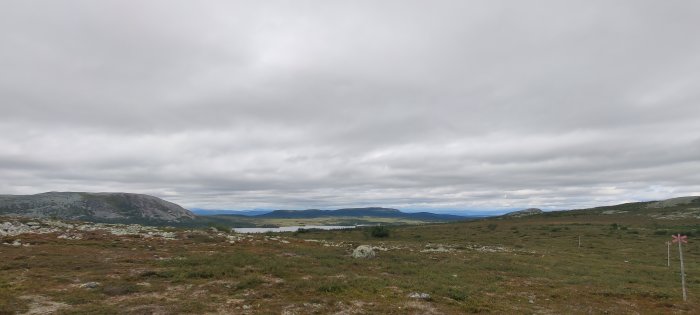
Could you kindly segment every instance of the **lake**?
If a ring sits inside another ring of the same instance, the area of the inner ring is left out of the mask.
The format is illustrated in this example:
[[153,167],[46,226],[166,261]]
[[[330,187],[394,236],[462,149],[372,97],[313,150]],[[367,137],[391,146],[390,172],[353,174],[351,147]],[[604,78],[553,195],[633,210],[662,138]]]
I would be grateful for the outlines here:
[[234,228],[233,231],[240,233],[256,233],[279,232],[295,232],[301,229],[319,229],[326,230],[347,229],[351,229],[357,226],[319,226],[309,225],[307,226],[290,226],[274,228]]

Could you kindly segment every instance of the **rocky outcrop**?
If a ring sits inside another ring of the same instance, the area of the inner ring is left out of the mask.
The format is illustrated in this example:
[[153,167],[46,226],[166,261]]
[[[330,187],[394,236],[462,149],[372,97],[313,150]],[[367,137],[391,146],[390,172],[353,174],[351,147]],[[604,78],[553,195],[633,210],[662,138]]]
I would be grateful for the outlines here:
[[683,205],[696,204],[700,207],[700,197],[696,196],[689,196],[687,197],[680,197],[659,201],[654,202],[647,205],[647,208],[657,208],[655,209],[673,207]]
[[178,205],[153,196],[127,193],[96,193],[74,192],[49,192],[33,195],[0,195],[0,215],[9,215],[40,218],[55,218],[73,220],[96,221],[153,221],[176,222],[193,219],[195,215]]
[[372,258],[376,256],[376,254],[372,247],[368,245],[360,245],[353,251],[352,256],[354,258]]
[[61,221],[40,219],[36,221],[28,222],[22,222],[15,218],[8,218],[8,221],[0,221],[0,237],[13,237],[20,236],[24,234],[46,234],[55,233],[58,239],[78,240],[83,238],[83,233],[87,232],[102,231],[117,236],[133,235],[143,238],[151,238],[176,239],[176,232],[166,231],[157,227],[134,224],[116,224],[94,223],[83,222],[67,223]]
[[503,216],[503,217],[514,218],[523,217],[540,214],[544,212],[540,209],[536,208],[529,208],[523,210],[511,212],[504,215]]

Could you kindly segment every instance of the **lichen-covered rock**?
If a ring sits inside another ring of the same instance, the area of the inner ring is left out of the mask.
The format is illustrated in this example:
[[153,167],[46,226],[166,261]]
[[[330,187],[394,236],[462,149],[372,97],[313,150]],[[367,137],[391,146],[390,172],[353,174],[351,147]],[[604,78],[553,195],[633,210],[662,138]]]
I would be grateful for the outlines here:
[[52,233],[57,231],[57,229],[46,227],[41,227],[39,223],[30,221],[31,225],[18,222],[0,222],[0,236],[15,236],[27,233],[40,234]]
[[352,256],[354,258],[372,258],[376,256],[376,254],[372,247],[368,245],[360,245],[353,251]]
[[79,233],[65,233],[58,236],[56,237],[59,239],[75,240],[79,240],[83,239],[83,235]]
[[82,288],[93,289],[99,287],[100,283],[98,282],[87,282],[82,284],[78,287]]
[[[83,223],[69,224],[54,220],[45,220],[41,219],[26,223],[21,222],[16,218],[7,218],[11,221],[4,222],[0,222],[0,237],[5,236],[18,236],[24,234],[42,234],[57,233],[56,237],[59,239],[76,240],[83,239],[83,233],[79,232],[103,231],[117,236],[132,235],[137,235],[143,238],[152,238],[156,237],[168,240],[173,240],[177,239],[177,233],[169,231],[163,231],[160,227],[146,226],[135,224],[128,225],[120,224],[90,223]],[[6,245],[13,245],[10,242]],[[26,246],[27,244],[21,245]]]
[[410,298],[419,299],[428,300],[432,297],[429,294],[425,293],[414,292],[412,293],[411,293],[407,296]]
[[455,250],[452,248],[446,248],[445,245],[439,244],[427,244],[424,250],[421,250],[421,252],[451,252]]

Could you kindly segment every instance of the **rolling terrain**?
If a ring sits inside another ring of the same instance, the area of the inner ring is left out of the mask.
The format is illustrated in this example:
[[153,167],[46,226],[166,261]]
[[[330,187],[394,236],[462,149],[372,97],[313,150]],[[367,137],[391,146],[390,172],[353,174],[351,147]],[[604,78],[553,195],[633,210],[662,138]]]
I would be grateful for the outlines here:
[[277,210],[254,215],[223,214],[219,213],[205,216],[201,215],[196,218],[195,223],[201,226],[212,225],[218,225],[232,227],[266,227],[320,225],[390,225],[421,224],[473,219],[477,217],[429,213],[427,212],[409,213],[394,209],[371,207],[373,208],[358,208],[331,210],[319,210],[315,209],[305,210]]
[[[700,259],[700,201],[698,196],[657,202],[634,203],[578,210],[536,213],[520,216],[505,216],[447,223],[389,227],[389,236],[374,238],[371,228],[337,231],[315,231],[262,235],[246,235],[208,229],[174,228],[139,228],[124,226],[99,226],[30,219],[0,218],[0,226],[16,232],[0,232],[0,313],[13,314],[46,310],[59,314],[173,314],[180,313],[203,314],[329,314],[462,314],[466,313],[533,314],[656,314],[663,313],[694,314],[700,307]],[[667,243],[676,232],[689,235],[689,242],[683,245],[689,301],[682,300],[677,245],[671,247],[670,268],[667,264]],[[362,244],[374,251],[374,258],[354,258],[353,253]]]
[[12,215],[33,218],[52,218],[68,220],[79,220],[92,222],[131,223],[150,225],[168,225],[184,227],[206,227],[215,226],[231,228],[236,227],[250,227],[304,225],[332,225],[417,224],[463,220],[470,217],[423,212],[415,213],[406,213],[395,209],[377,208],[361,208],[330,210],[287,210],[238,212],[197,210],[201,215],[196,215],[178,205],[153,196],[127,193],[48,192],[34,195],[0,195],[0,215]]

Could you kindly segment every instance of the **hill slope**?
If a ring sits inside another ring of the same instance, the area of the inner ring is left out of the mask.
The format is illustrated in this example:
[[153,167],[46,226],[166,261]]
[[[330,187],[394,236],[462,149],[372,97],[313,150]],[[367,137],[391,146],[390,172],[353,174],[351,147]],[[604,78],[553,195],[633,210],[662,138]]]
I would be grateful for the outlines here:
[[194,214],[178,205],[153,196],[127,193],[96,193],[74,192],[48,192],[34,195],[0,195],[0,215],[14,215],[39,218],[50,217],[73,220],[98,221],[127,221],[138,222],[145,221],[168,222],[179,222],[194,219]]
[[531,219],[536,220],[547,218],[575,219],[577,221],[584,222],[589,221],[632,220],[636,222],[650,222],[648,223],[677,220],[700,220],[700,196],[686,196],[657,201],[636,202],[582,209],[554,211],[543,212],[535,208],[512,212],[497,218],[502,220],[513,219]]
[[539,214],[540,214],[544,212],[540,209],[536,208],[530,208],[522,210],[507,213],[502,216],[505,217],[512,217],[516,218],[518,217],[522,217]]

